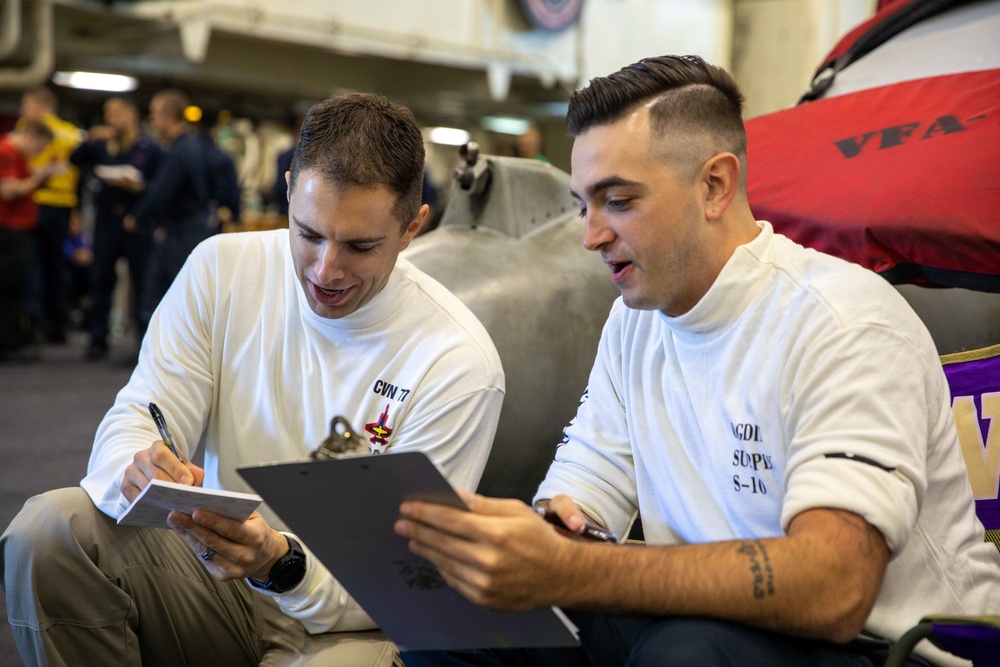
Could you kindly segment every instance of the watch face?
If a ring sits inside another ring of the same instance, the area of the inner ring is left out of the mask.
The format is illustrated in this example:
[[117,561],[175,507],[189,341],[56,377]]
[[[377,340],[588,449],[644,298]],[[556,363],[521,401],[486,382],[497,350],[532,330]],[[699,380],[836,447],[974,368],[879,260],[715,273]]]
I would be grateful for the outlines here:
[[270,574],[271,591],[281,593],[290,590],[300,583],[304,577],[306,569],[305,555],[300,546],[295,540],[288,538],[290,551],[275,563]]
[[288,554],[287,560],[283,560],[279,569],[272,577],[275,590],[287,591],[296,586],[303,579],[305,572],[305,560],[301,555],[295,554]]

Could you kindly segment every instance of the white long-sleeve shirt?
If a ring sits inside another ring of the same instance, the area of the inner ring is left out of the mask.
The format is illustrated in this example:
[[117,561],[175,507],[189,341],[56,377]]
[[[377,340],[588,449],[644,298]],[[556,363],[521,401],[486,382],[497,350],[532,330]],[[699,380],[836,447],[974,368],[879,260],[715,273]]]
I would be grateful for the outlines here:
[[[859,514],[882,532],[893,555],[866,629],[895,640],[926,614],[997,614],[1000,610],[1000,553],[984,539],[955,432],[949,390],[935,347],[923,324],[890,285],[868,270],[799,246],[761,222],[761,233],[751,242],[738,248],[706,295],[687,313],[678,317],[631,309],[616,301],[605,327],[587,393],[535,499],[568,494],[599,522],[622,535],[638,509],[648,545],[698,543],[783,536],[793,517],[810,508],[839,508]],[[936,664],[967,664],[934,649],[920,648]]]
[[[484,327],[455,296],[401,257],[382,291],[351,315],[331,321],[313,313],[293,270],[286,229],[271,232],[219,235],[195,249],[152,318],[134,373],[99,426],[87,473],[81,484],[102,511],[116,518],[129,504],[121,493],[122,474],[137,452],[160,438],[146,408],[149,401],[158,403],[178,445],[190,456],[204,443],[205,487],[251,491],[235,471],[236,466],[304,459],[326,438],[332,417],[343,414],[368,440],[386,452],[425,451],[455,487],[475,489],[485,465],[495,432],[504,391],[504,377],[498,355]],[[307,572],[299,587],[274,598],[287,614],[301,621],[310,632],[372,629],[375,625],[307,549]],[[265,505],[261,512],[272,527],[285,527]],[[356,511],[348,507],[331,507],[329,511]]]

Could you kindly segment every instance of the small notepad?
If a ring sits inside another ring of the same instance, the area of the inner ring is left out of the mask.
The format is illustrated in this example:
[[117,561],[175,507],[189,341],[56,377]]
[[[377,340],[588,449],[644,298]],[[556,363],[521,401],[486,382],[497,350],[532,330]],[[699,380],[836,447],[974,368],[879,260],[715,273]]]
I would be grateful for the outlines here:
[[153,479],[142,491],[118,519],[117,523],[121,525],[141,526],[167,528],[167,516],[173,509],[190,515],[196,509],[209,510],[240,521],[246,520],[262,502],[262,498],[254,494],[198,487]]
[[133,182],[137,184],[142,184],[144,180],[142,172],[131,164],[124,164],[122,165],[97,165],[94,169],[94,175],[103,180],[123,180]]

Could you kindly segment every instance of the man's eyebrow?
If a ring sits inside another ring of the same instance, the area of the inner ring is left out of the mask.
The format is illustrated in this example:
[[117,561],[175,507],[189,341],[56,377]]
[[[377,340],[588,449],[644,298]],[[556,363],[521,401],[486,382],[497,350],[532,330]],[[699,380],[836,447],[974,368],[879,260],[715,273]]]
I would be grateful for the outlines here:
[[306,233],[311,235],[320,236],[319,232],[318,232],[299,220],[293,215],[291,218],[291,222],[296,226]]
[[382,241],[386,239],[386,236],[378,236],[376,237],[365,237],[349,239],[345,239],[342,243],[353,244],[360,244],[377,243]]
[[[385,240],[386,236],[375,236],[371,237],[363,237],[347,239],[340,241],[341,243],[354,244],[359,244],[376,243]],[[305,224],[293,216],[291,222],[308,235],[322,237],[324,235]]]
[[[639,186],[643,184],[616,176],[611,176],[596,182],[588,186],[585,191],[588,196],[592,198],[602,191],[613,187],[626,186]],[[570,195],[579,200],[581,198],[576,192],[571,189]]]

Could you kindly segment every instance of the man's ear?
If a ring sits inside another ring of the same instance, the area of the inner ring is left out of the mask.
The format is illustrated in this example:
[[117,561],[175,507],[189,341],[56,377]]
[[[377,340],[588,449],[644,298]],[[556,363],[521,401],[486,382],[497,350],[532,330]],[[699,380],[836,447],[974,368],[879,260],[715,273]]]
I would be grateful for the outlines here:
[[739,159],[729,151],[715,155],[703,165],[700,176],[702,183],[706,186],[704,204],[706,218],[710,220],[719,219],[726,211],[739,189],[741,166]]
[[287,186],[286,189],[286,200],[290,202],[291,189],[290,178],[290,171],[285,171],[285,178]]
[[414,218],[407,226],[404,231],[400,250],[404,250],[421,229],[427,219],[430,210],[428,204],[423,204]]

